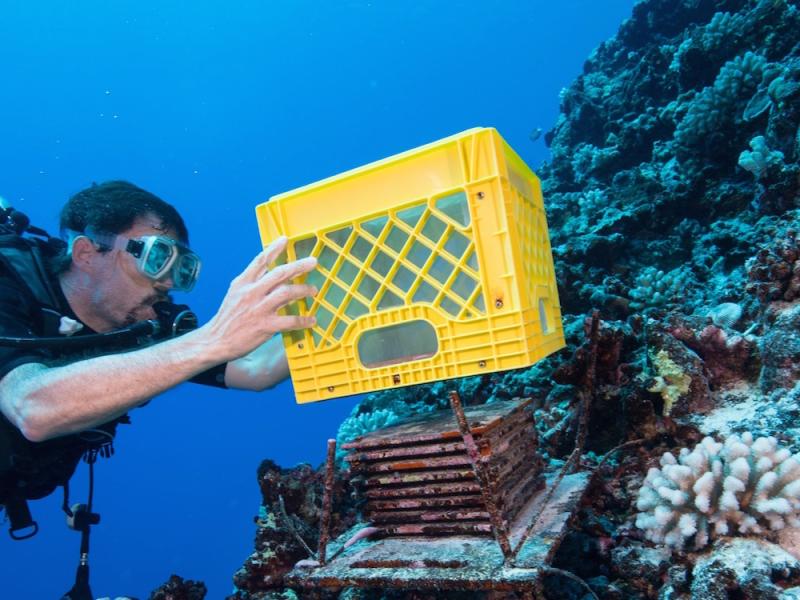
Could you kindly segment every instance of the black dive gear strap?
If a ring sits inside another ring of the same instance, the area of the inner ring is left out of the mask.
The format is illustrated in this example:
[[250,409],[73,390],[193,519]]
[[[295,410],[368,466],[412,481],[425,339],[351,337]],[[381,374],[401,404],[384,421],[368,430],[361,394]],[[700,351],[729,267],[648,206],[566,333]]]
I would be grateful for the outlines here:
[[152,305],[158,318],[138,322],[124,328],[108,332],[70,337],[64,336],[42,337],[20,337],[0,336],[0,346],[10,346],[22,348],[96,348],[138,343],[143,338],[160,339],[177,336],[197,328],[198,322],[197,317],[187,305],[179,305],[164,301]]

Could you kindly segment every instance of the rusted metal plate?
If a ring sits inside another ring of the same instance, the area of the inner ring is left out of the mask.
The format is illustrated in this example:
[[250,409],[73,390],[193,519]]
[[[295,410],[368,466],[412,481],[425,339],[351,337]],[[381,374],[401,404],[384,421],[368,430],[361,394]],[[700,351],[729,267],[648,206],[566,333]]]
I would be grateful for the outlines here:
[[[471,461],[465,453],[442,456],[438,455],[428,456],[409,456],[403,459],[378,462],[362,465],[357,463],[353,467],[354,472],[368,474],[397,471],[436,469],[447,467],[471,465]],[[522,430],[515,436],[511,437],[503,443],[501,450],[490,455],[489,460],[490,466],[495,462],[502,463],[522,454],[528,449],[536,446],[535,440],[531,438],[526,430]]]
[[[538,442],[532,415],[525,409],[530,401],[511,401],[467,409],[465,413],[492,493],[490,508],[475,475],[475,467],[467,453],[463,438],[451,440],[449,430],[442,427],[457,427],[453,411],[428,417],[411,425],[391,427],[372,433],[349,445],[353,450],[347,458],[361,494],[368,499],[363,509],[365,518],[384,529],[384,536],[401,535],[488,535],[493,533],[491,510],[497,507],[499,519],[510,521],[541,484],[542,461],[538,451]],[[438,436],[435,440],[419,441],[425,436]]]
[[377,526],[387,523],[409,523],[450,522],[459,523],[465,521],[489,521],[489,514],[484,510],[466,507],[462,509],[446,510],[395,511],[384,511],[366,512],[367,519]]
[[470,494],[480,495],[480,485],[475,481],[470,482],[465,482],[443,483],[418,486],[414,485],[409,487],[381,487],[369,489],[365,491],[365,496],[369,499],[390,499],[417,498],[429,496]]
[[487,517],[486,522],[438,523],[391,524],[383,525],[381,528],[384,532],[386,536],[420,536],[433,538],[447,536],[469,535],[480,536],[492,536],[492,529]]
[[[406,423],[386,428],[355,440],[342,446],[342,448],[360,451],[371,449],[440,441],[461,441],[461,435],[452,411],[444,410],[432,415],[422,415]],[[510,416],[523,413],[525,407],[531,403],[530,399],[503,401],[483,405],[464,408],[474,436],[481,436],[490,432]]]
[[[453,481],[474,480],[474,473],[471,467],[468,457],[464,456],[452,461],[458,464],[449,464],[448,459],[440,459],[421,461],[417,464],[427,464],[413,469],[413,461],[407,461],[393,464],[402,468],[386,469],[378,474],[371,471],[356,471],[355,473],[365,477],[364,484],[367,488],[382,486],[413,485],[423,483]],[[489,463],[490,468],[495,469],[500,480],[506,477],[519,468],[527,460],[533,468],[537,446],[536,441],[531,439],[522,441],[517,445],[501,455],[492,456]],[[467,465],[460,465],[461,461],[465,461]]]
[[455,496],[451,495],[415,498],[403,498],[387,500],[377,500],[369,502],[368,506],[370,510],[375,511],[404,509],[412,509],[446,507],[459,507],[480,506],[482,503],[482,498],[479,492],[475,494]]
[[[345,459],[354,468],[365,468],[369,463],[420,456],[428,456],[465,453],[465,448],[462,440],[448,442],[442,441],[434,443],[419,443],[411,440],[405,443],[403,439],[397,438],[393,446],[373,448],[361,451],[353,450]],[[504,418],[502,422],[485,436],[476,436],[476,442],[483,456],[492,453],[502,452],[511,438],[525,435],[536,438],[536,432],[531,413],[524,411],[518,411]],[[369,441],[370,437],[365,435],[365,441]],[[348,448],[349,444],[342,447]]]
[[400,485],[405,484],[413,485],[442,482],[468,481],[472,481],[476,478],[471,467],[467,468],[438,471],[426,471],[399,473],[388,473],[384,475],[367,478],[364,483],[367,487],[380,486]]
[[[383,518],[383,513],[391,513],[394,521],[405,515],[410,522],[415,516],[414,509],[425,510],[440,508],[469,508],[483,505],[483,500],[478,489],[470,495],[456,495],[445,493],[406,497],[389,497],[385,496],[380,499],[369,499],[364,509],[366,514],[377,521]],[[519,469],[519,475],[515,477],[512,484],[497,493],[498,506],[503,512],[506,519],[511,519],[535,489],[542,486],[543,482],[537,470],[532,469],[528,470]],[[417,487],[416,490],[425,489]]]
[[[573,515],[588,484],[589,474],[580,473],[566,476],[555,491],[514,559],[506,564],[497,542],[491,537],[455,535],[448,537],[425,538],[415,537],[391,537],[375,540],[363,540],[342,551],[343,542],[354,534],[352,529],[330,544],[333,558],[328,564],[310,569],[294,569],[286,579],[290,585],[308,588],[370,587],[389,589],[426,589],[531,591],[541,575],[543,568],[548,565],[566,531],[569,518]],[[547,494],[546,487],[537,493],[523,507],[511,527],[512,547],[517,547]],[[548,480],[553,481],[554,473],[549,473]]]
[[540,490],[544,487],[544,479],[540,476],[535,477],[529,477],[521,480],[519,484],[498,502],[498,507],[502,512],[505,519],[509,522],[513,521],[519,512],[524,506],[527,500],[531,498],[534,493]]
[[361,452],[353,452],[344,459],[353,467],[366,463],[406,458],[412,456],[429,456],[451,454],[463,454],[465,450],[463,442],[459,441],[455,442],[444,443],[413,445],[407,445],[388,448],[384,448]]
[[[522,568],[533,568],[550,562],[563,536],[566,532],[569,520],[577,508],[590,479],[590,473],[577,473],[564,478],[542,511],[535,525],[525,540],[516,557],[515,564]],[[533,515],[537,514],[547,493],[547,486],[528,502],[513,521],[510,532],[510,540],[514,549],[522,541],[524,534],[531,522]]]

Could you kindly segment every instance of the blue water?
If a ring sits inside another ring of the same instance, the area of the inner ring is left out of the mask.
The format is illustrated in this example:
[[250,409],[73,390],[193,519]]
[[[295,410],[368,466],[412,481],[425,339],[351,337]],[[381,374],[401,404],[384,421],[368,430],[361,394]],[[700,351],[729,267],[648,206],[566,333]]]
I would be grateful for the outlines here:
[[[271,195],[475,126],[495,126],[533,168],[548,157],[543,139],[532,142],[528,136],[535,128],[550,129],[557,117],[559,91],[579,75],[583,61],[630,13],[634,0],[590,0],[478,2],[207,2],[80,1],[0,2],[0,194],[42,226],[55,231],[59,208],[69,195],[93,182],[123,177],[174,203],[186,218],[194,247],[204,259],[204,272],[196,291],[184,298],[204,320],[212,316],[230,281],[261,247],[252,209]],[[232,592],[231,575],[251,552],[259,495],[254,471],[266,456],[285,466],[323,461],[325,443],[358,400],[351,398],[304,406],[295,405],[289,382],[267,393],[251,394],[183,385],[132,414],[134,424],[120,431],[115,459],[98,464],[95,502],[103,521],[92,533],[92,586],[95,596],[133,595],[143,599],[173,573],[207,582],[210,600]],[[31,505],[43,531],[33,540],[17,543],[0,533],[0,599],[56,599],[72,585],[80,536],[65,527],[58,494]],[[73,481],[73,501],[86,500],[86,477],[83,469]]]

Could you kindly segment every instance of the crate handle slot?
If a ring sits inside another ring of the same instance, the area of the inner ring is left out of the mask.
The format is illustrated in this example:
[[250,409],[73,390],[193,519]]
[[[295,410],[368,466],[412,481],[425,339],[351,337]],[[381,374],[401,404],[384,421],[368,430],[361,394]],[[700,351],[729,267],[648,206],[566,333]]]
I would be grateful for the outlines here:
[[360,335],[357,344],[358,357],[365,368],[376,368],[430,358],[438,352],[439,343],[434,326],[426,320],[418,319],[402,323],[368,330]]

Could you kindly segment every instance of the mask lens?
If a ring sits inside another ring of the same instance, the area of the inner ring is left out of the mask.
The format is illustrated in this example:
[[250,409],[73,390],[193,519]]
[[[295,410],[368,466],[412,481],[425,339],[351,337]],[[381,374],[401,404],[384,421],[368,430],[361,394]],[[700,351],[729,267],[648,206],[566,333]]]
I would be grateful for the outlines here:
[[157,238],[152,245],[143,266],[145,273],[153,277],[157,277],[161,276],[163,271],[170,260],[174,251],[174,246]]
[[199,269],[199,258],[193,254],[184,254],[178,260],[173,268],[173,282],[176,290],[187,291],[192,288],[196,280]]

